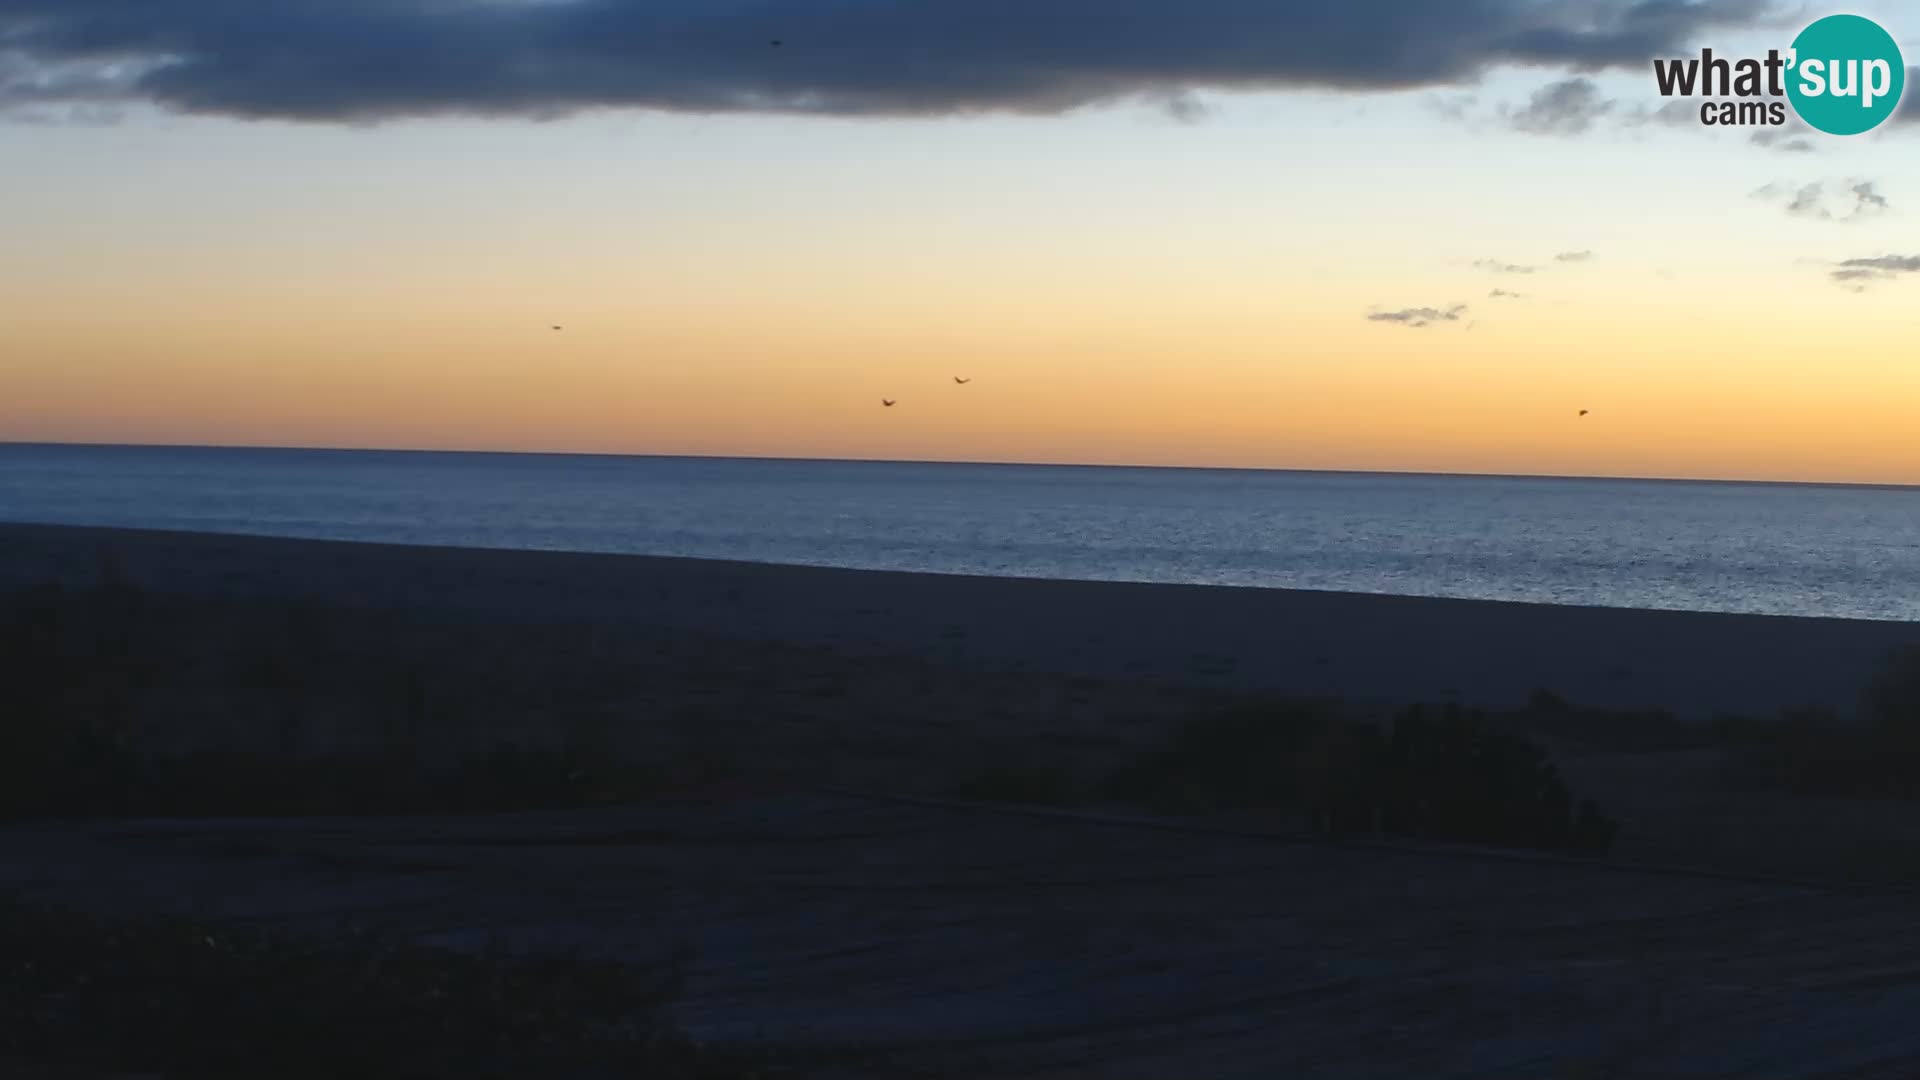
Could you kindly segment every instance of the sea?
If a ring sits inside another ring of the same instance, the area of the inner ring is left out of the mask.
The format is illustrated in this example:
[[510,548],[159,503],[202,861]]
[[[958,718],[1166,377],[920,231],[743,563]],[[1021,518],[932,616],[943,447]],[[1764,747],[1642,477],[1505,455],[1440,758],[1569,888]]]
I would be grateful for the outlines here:
[[1272,587],[1619,607],[1920,620],[1920,488],[1730,482],[1168,468],[479,453],[0,444],[0,521],[132,527],[408,544],[666,555],[951,574]]

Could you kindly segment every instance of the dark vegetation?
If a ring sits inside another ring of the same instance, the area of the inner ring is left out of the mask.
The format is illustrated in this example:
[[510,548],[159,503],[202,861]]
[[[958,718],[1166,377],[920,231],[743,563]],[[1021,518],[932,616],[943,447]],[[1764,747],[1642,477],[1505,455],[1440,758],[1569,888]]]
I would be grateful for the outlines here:
[[1542,748],[1484,714],[1451,707],[1405,709],[1386,725],[1350,718],[1331,708],[1299,703],[1236,710],[1188,721],[1152,747],[1128,756],[1114,768],[1090,776],[1022,756],[983,769],[953,790],[955,795],[1036,804],[1107,803],[1185,815],[1240,811],[1279,811],[1318,833],[1350,837],[1389,837],[1601,854],[1609,850],[1617,827],[1592,802],[1576,802]]
[[1722,751],[1730,778],[1743,787],[1822,797],[1862,799],[1920,800],[1920,647],[1910,647],[1886,657],[1873,681],[1864,689],[1858,715],[1848,716],[1821,708],[1787,708],[1772,717],[1722,717],[1709,724],[1688,724],[1663,713],[1623,714],[1578,708],[1547,695],[1539,695],[1525,718],[1527,730],[1554,735],[1577,745],[1617,752],[1689,750]]
[[1920,648],[1909,648],[1890,656],[1864,694],[1862,715],[1853,722],[1818,709],[1793,709],[1766,724],[1729,718],[1716,724],[1717,734],[1735,749],[1737,776],[1750,784],[1818,796],[1920,800]]
[[[392,613],[300,603],[170,598],[135,587],[104,562],[95,585],[22,588],[0,594],[0,818],[510,811],[643,801],[738,774],[725,746],[647,752],[617,742],[616,709],[596,710],[593,694],[625,677],[621,656],[586,637],[558,643],[505,629],[410,623]],[[1320,831],[1596,852],[1607,850],[1614,828],[1597,807],[1569,793],[1542,745],[1620,752],[1708,749],[1723,753],[1739,779],[1752,786],[1831,796],[1920,798],[1920,650],[1893,657],[1866,696],[1862,721],[1803,711],[1701,726],[1660,713],[1628,714],[1587,711],[1543,692],[1518,713],[1484,714],[1446,707],[1357,720],[1322,705],[1282,704],[1205,713],[1175,728],[1160,743],[1103,760],[1035,742],[983,760],[949,792],[964,797],[1028,803],[1115,802],[1172,812],[1286,810]],[[726,675],[692,677],[725,693]]]
[[725,755],[714,751],[642,757],[614,747],[605,720],[590,711],[555,713],[554,701],[579,680],[576,668],[607,663],[603,658],[563,654],[558,665],[527,664],[509,642],[453,671],[435,660],[446,648],[370,648],[349,629],[353,616],[302,606],[206,611],[149,594],[119,579],[108,567],[98,587],[43,586],[0,594],[0,818],[516,811],[632,802],[709,782],[731,769]]
[[764,1065],[705,1054],[671,1029],[664,1017],[683,977],[676,968],[654,973],[567,956],[468,955],[344,934],[323,941],[261,936],[179,920],[123,922],[0,900],[0,1072],[29,1062],[105,1076],[340,1078],[626,1077],[671,1080],[769,1075]]
[[[237,599],[187,600],[141,590],[105,566],[97,585],[0,590],[0,823],[39,818],[496,811],[590,806],[674,796],[735,772],[721,746],[642,756],[617,748],[591,697],[622,682],[589,677],[618,665],[586,640],[541,641],[541,656],[526,654],[528,635],[405,620],[377,611]],[[652,971],[565,955],[469,955],[368,937],[353,931],[296,939],[174,920],[121,921],[0,898],[0,1076],[211,1077],[364,1077],[747,1078],[827,1071],[848,1064],[837,1051],[739,1053],[694,1047],[667,1022],[682,970]]]
[[1252,808],[1290,809],[1299,812],[1312,827],[1331,834],[1373,835],[1597,853],[1610,849],[1616,827],[1590,802],[1576,803],[1543,750],[1531,741],[1495,726],[1485,714],[1449,706],[1436,711],[1417,706],[1397,714],[1386,728],[1313,708],[1297,706],[1227,715],[1182,726],[1162,746],[1115,773],[1105,785],[1108,795],[1170,811]]
[[1628,712],[1584,708],[1541,690],[1520,710],[1499,713],[1417,706],[1383,720],[1353,718],[1324,704],[1286,703],[1203,716],[1178,726],[1160,744],[1129,756],[1114,769],[1087,771],[1016,748],[1002,761],[982,767],[953,789],[953,795],[1044,805],[1116,803],[1187,815],[1249,810],[1275,811],[1321,833],[1483,844],[1594,854],[1610,851],[1619,829],[1594,801],[1574,798],[1541,744],[1616,755],[1700,751],[1720,754],[1728,778],[1746,788],[1834,798],[1920,800],[1920,647],[1890,656],[1863,697],[1862,716],[1853,719],[1822,710],[1790,709],[1770,718],[1726,717],[1712,723],[1688,723],[1662,711]]
[[[433,663],[434,650],[360,649],[341,615],[305,607],[227,613],[228,620],[256,632],[197,633],[188,613],[125,582],[108,565],[98,586],[10,592],[0,604],[0,684],[8,688],[0,730],[0,818],[508,811],[631,802],[729,771],[723,752],[651,762],[620,751],[602,723],[552,714],[573,673],[563,666],[515,683],[499,671],[515,662],[509,650],[455,672]],[[1092,796],[1173,812],[1288,807],[1325,831],[1597,852],[1607,849],[1613,827],[1591,804],[1576,804],[1540,749],[1475,713],[1409,711],[1384,729],[1308,706],[1285,706],[1197,718],[1093,782]],[[965,797],[1020,802],[1056,801],[1081,787],[1074,760],[1023,751],[982,768],[956,792]],[[550,738],[539,746],[484,735],[500,716],[535,716]],[[207,655],[184,647],[193,641],[229,642],[228,655]],[[618,659],[587,656],[574,683]],[[179,731],[200,732],[197,743],[180,743]]]

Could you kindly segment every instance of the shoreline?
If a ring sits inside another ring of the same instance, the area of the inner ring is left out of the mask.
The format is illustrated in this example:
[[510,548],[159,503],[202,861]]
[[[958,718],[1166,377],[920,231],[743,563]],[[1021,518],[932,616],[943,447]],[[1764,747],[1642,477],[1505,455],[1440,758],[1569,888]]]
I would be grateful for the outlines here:
[[668,635],[826,650],[856,660],[907,660],[953,672],[1011,672],[1229,694],[1336,700],[1366,707],[1449,701],[1494,708],[1517,706],[1541,689],[1586,707],[1666,711],[1691,720],[1730,714],[1769,716],[1806,705],[1850,714],[1879,662],[1894,648],[1920,643],[1920,624],[1824,617],[1597,607],[1237,586],[1015,578],[740,562],[681,557],[427,546],[234,534],[0,523],[0,589],[56,581],[79,586],[99,581],[104,559],[140,587],[186,598],[270,600],[418,612],[503,623],[582,621]]
[[408,454],[488,457],[540,457],[931,466],[1127,470],[1191,472],[1238,472],[1310,475],[1519,480],[1591,481],[1598,483],[1643,483],[1837,488],[1920,492],[1920,482],[1760,478],[1744,477],[1475,472],[1392,469],[1351,469],[1248,465],[1196,465],[1132,462],[853,458],[549,449],[490,449],[471,447],[386,447],[247,444],[49,442],[0,440],[0,449],[25,448],[218,452],[240,451],[388,455]]

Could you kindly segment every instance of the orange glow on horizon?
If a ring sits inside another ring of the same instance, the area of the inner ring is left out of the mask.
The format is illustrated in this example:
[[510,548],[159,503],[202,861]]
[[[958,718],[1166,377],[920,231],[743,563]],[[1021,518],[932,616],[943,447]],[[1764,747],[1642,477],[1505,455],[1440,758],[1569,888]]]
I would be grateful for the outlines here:
[[[197,122],[179,128],[52,132],[32,164],[47,176],[0,217],[0,441],[326,446],[1728,478],[1920,484],[1910,416],[1920,399],[1911,280],[1851,293],[1826,280],[1835,257],[1920,247],[1897,230],[1788,221],[1780,208],[1747,197],[1755,166],[1734,147],[1670,143],[1684,186],[1633,143],[1496,142],[1402,115],[1361,131],[1323,104],[1290,135],[1336,153],[1297,159],[1267,113],[1190,128],[1103,117],[796,127],[798,121],[634,121],[632,138],[583,126],[424,124],[369,132]],[[1418,329],[1366,320],[1375,310],[1466,303],[1462,321]],[[140,183],[110,170],[121,139],[142,146]],[[1539,274],[1503,276],[1475,268],[1483,255],[1540,264]],[[1601,248],[1591,263],[1554,265],[1554,251]]]

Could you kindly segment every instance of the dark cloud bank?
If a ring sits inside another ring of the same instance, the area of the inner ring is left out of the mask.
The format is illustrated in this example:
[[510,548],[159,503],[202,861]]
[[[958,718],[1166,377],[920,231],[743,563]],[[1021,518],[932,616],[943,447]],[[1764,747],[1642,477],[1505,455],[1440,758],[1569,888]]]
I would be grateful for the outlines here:
[[[340,121],[454,113],[547,116],[603,106],[705,112],[784,112],[847,115],[933,115],[985,111],[1052,113],[1094,103],[1132,99],[1183,102],[1188,89],[1314,88],[1365,91],[1466,84],[1501,64],[1526,64],[1580,71],[1641,68],[1652,56],[1675,53],[1716,27],[1754,22],[1764,14],[1761,0],[1449,0],[1357,0],[1308,6],[1266,0],[703,0],[0,0],[0,108],[147,101],[174,109],[238,116]],[[1565,131],[1580,125],[1542,115],[1543,129]]]

